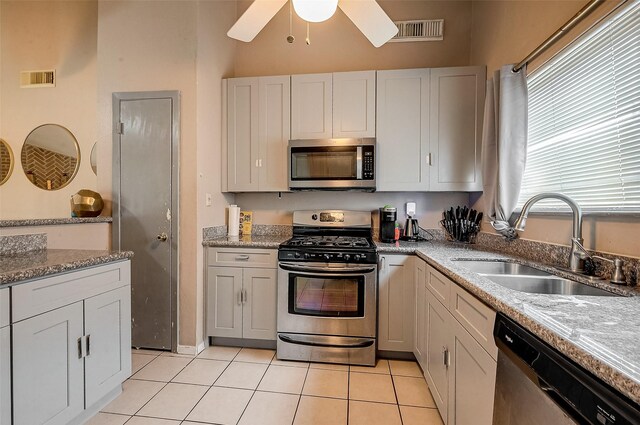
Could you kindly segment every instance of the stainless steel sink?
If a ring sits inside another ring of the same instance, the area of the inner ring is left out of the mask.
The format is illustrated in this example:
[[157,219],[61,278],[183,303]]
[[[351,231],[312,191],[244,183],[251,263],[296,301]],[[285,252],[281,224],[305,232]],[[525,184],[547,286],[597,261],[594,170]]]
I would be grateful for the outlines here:
[[455,260],[455,262],[473,272],[480,274],[503,275],[514,275],[537,276],[545,276],[552,277],[553,275],[547,272],[521,264],[503,261],[466,260]]
[[539,269],[507,261],[465,260],[452,260],[471,271],[483,276],[504,287],[515,290],[529,293],[544,294],[575,295],[606,296],[621,296],[616,294],[572,280],[563,278]]

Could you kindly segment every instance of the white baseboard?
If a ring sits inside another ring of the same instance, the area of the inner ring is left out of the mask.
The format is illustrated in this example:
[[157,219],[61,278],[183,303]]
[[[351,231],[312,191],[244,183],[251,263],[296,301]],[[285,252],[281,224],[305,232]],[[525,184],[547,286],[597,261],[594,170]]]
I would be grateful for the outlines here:
[[205,342],[203,341],[199,343],[197,347],[195,346],[178,345],[177,348],[177,353],[179,354],[183,354],[195,356],[201,352],[205,349]]

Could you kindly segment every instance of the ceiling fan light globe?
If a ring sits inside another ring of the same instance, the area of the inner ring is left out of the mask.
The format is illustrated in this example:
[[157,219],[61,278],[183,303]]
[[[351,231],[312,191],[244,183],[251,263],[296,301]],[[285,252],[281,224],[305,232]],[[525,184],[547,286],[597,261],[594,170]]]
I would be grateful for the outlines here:
[[338,0],[292,0],[293,6],[296,13],[299,17],[308,22],[322,22],[330,18],[335,12],[338,4]]

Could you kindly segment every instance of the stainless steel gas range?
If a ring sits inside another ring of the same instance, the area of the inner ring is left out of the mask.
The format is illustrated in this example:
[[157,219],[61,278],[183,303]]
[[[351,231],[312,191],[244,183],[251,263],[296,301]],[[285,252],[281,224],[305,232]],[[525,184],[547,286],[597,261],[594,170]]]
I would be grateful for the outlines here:
[[279,261],[278,276],[277,355],[278,359],[366,365],[374,365],[376,348],[377,268],[377,253],[372,239],[371,213],[367,211],[330,211],[296,211],[293,215],[293,237],[280,245],[278,255]]

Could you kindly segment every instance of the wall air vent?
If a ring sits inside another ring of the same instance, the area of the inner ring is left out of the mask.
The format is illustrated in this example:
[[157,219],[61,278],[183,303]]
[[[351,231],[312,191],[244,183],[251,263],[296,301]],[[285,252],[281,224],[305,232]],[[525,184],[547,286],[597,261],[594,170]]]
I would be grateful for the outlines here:
[[23,88],[50,87],[55,87],[55,70],[40,70],[36,71],[24,71],[20,72],[20,87]]
[[444,19],[437,19],[435,20],[423,20],[401,21],[394,21],[399,31],[389,42],[401,42],[424,41],[439,41],[443,40]]

